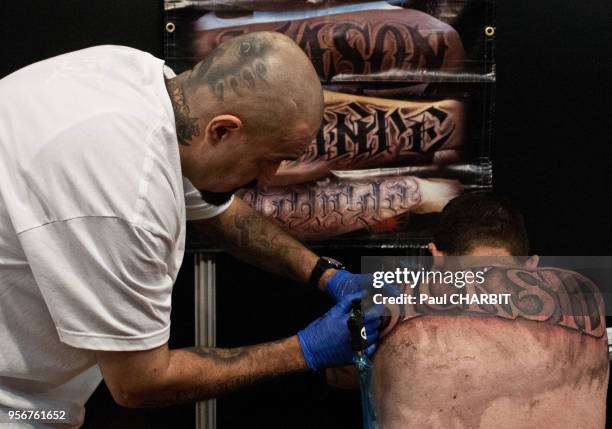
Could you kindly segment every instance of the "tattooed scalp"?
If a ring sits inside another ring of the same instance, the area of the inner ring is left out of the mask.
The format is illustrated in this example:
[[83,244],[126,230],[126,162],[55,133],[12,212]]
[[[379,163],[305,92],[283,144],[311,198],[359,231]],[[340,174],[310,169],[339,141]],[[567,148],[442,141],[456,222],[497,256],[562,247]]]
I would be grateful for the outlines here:
[[191,85],[206,85],[219,101],[223,101],[230,91],[239,96],[256,88],[256,85],[267,84],[268,65],[266,64],[271,48],[270,42],[256,32],[245,36],[235,38],[218,46],[201,62],[195,67],[190,81]]
[[185,72],[183,87],[192,114],[204,123],[219,115],[231,115],[240,119],[246,135],[272,142],[283,138],[289,129],[300,128],[306,134],[314,133],[321,123],[323,103],[323,92],[316,72],[307,57],[295,42],[282,34],[269,32],[254,32],[232,38],[221,43],[190,71]]

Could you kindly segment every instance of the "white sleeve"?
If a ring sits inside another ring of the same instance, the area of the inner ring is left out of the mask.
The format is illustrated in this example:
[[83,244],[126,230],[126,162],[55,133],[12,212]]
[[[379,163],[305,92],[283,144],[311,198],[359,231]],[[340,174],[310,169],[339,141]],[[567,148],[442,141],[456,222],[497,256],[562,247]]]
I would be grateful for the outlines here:
[[234,199],[234,196],[225,204],[221,206],[216,206],[205,202],[202,198],[200,193],[191,183],[187,178],[183,177],[183,183],[185,199],[186,213],[186,217],[188,221],[212,218],[222,213],[230,207]]
[[171,293],[174,280],[168,273],[168,262],[173,255],[174,245],[171,239],[153,233],[119,218],[95,216],[53,222],[20,233],[19,238],[38,286],[52,317],[61,341],[76,348],[114,351],[147,350],[168,342],[170,322]]

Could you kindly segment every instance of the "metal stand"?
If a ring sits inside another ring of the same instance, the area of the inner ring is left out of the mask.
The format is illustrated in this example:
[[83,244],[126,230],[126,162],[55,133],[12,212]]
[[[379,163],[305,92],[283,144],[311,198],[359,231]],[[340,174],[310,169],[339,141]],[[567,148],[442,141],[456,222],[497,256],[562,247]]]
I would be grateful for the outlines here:
[[[207,347],[216,347],[216,287],[215,258],[213,253],[203,252],[198,252],[194,254],[195,271],[195,342],[196,346]],[[216,429],[216,400],[211,400],[198,402],[196,405],[196,429]]]
[[609,360],[612,361],[612,328],[607,328],[606,331],[607,331],[608,343]]

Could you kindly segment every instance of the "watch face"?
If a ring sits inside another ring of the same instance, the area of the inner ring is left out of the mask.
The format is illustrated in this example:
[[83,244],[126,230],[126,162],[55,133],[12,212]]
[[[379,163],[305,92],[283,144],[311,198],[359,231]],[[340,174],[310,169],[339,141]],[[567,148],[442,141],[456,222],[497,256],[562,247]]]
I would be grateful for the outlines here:
[[344,267],[342,263],[332,258],[331,258],[323,256],[321,258],[326,261],[329,265],[337,269],[344,269]]

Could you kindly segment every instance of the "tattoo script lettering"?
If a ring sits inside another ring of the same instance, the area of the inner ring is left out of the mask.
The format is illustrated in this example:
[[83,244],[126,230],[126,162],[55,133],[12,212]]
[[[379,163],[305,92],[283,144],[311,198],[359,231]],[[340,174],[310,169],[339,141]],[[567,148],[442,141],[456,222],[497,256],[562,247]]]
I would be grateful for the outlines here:
[[315,139],[309,146],[306,153],[298,160],[290,164],[309,163],[321,160],[330,161],[342,159],[348,164],[393,154],[397,158],[416,153],[421,154],[431,154],[443,148],[455,130],[455,126],[449,113],[437,106],[431,106],[423,111],[416,113],[411,108],[379,108],[373,105],[352,102],[339,106],[326,109],[322,125]]
[[[443,32],[434,32],[425,37],[415,27],[398,22],[389,22],[377,25],[348,21],[336,23],[305,24],[296,41],[303,50],[310,53],[311,60],[324,79],[330,79],[337,74],[372,74],[392,69],[413,70],[425,68],[435,70],[441,68],[447,48]],[[437,51],[432,47],[437,46]],[[277,31],[283,32],[283,28]]]
[[239,192],[240,197],[252,207],[265,215],[273,218],[286,229],[309,233],[323,233],[327,234],[342,233],[366,227],[408,211],[420,202],[422,197],[418,182],[411,177],[374,180],[366,182],[331,182],[325,185],[303,185],[291,187],[260,189],[244,189]]
[[[400,322],[404,322],[416,317],[426,315],[479,315],[494,316],[510,320],[528,320],[560,326],[592,337],[601,338],[605,333],[605,322],[602,297],[596,286],[587,278],[577,273],[568,270],[547,268],[532,270],[517,268],[494,268],[488,271],[485,282],[481,285],[470,284],[460,291],[452,286],[453,292],[441,291],[441,286],[423,283],[413,288],[404,285],[400,293],[417,296],[417,304],[393,305],[387,307],[391,314],[390,325],[385,328],[386,333]],[[497,294],[510,294],[509,302],[496,304],[475,303],[453,304],[441,304],[419,303],[418,297],[422,294],[437,296],[447,293],[459,293],[468,295]]]
[[403,22],[399,19],[402,13],[408,13],[412,11],[395,11],[391,14],[382,12],[375,14],[356,13],[349,16],[334,15],[329,19],[314,19],[247,26],[243,28],[235,27],[210,31],[214,36],[214,44],[217,45],[227,39],[250,31],[267,30],[280,32],[294,39],[310,58],[321,79],[328,81],[335,76],[342,74],[373,74],[391,70],[437,70],[442,68],[449,45],[446,38],[449,31],[419,28],[417,22]]

